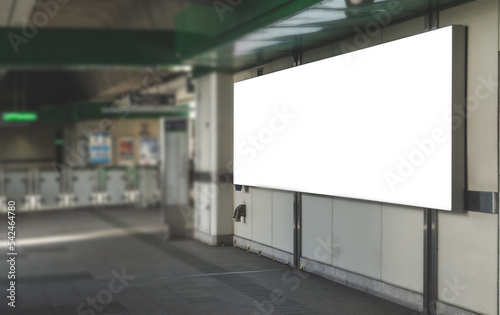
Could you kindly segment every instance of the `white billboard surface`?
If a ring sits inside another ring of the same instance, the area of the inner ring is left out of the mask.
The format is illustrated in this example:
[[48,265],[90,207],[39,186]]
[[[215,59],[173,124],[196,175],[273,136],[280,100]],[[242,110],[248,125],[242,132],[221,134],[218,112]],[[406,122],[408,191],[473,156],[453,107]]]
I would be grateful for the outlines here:
[[463,210],[464,139],[462,115],[452,114],[461,109],[464,101],[464,27],[452,26],[262,76],[236,83],[234,87],[234,183],[244,185],[377,201],[444,210]]

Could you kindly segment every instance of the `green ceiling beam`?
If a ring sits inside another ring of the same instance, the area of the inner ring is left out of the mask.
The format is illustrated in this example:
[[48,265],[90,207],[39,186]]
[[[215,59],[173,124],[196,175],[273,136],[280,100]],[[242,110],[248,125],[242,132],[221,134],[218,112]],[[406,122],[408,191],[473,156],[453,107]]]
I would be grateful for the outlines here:
[[[149,110],[139,107],[117,108],[110,102],[82,102],[63,106],[62,105],[46,106],[39,107],[39,121],[45,123],[54,123],[61,124],[78,121],[102,119],[120,120],[125,119],[151,118],[170,117],[182,117],[184,118],[189,116],[189,105],[175,107],[176,111],[162,111],[161,109],[153,110]],[[110,109],[115,109],[115,111],[106,111]]]
[[[332,42],[355,38],[361,36],[367,37],[366,33],[373,32],[373,28],[382,28],[437,11],[446,9],[469,2],[474,0],[439,0],[438,7],[431,9],[429,0],[383,0],[357,7],[347,7],[342,0],[335,2],[308,0],[214,0],[212,6],[193,5],[178,14],[175,22],[176,30],[185,36],[176,36],[176,50],[181,60],[193,66],[194,77],[215,71],[237,71],[264,64],[285,56],[292,58],[292,51],[297,46],[304,50],[322,46]],[[357,50],[365,47],[358,45]],[[319,19],[314,19],[315,14]],[[289,31],[294,29],[295,33]],[[367,31],[368,26],[371,30]]]
[[27,28],[0,28],[0,67],[9,68],[27,67],[32,68],[70,68],[133,67],[157,66],[174,67],[180,64],[175,52],[175,32],[170,30],[128,30],[106,29],[82,29],[40,28],[35,31]]
[[215,0],[212,6],[194,4],[178,14],[175,19],[175,30],[184,36],[176,36],[176,50],[181,59],[185,60],[221,45],[235,40],[247,34],[267,26],[282,19],[286,18],[322,1],[320,0],[302,0],[298,1],[292,0]]

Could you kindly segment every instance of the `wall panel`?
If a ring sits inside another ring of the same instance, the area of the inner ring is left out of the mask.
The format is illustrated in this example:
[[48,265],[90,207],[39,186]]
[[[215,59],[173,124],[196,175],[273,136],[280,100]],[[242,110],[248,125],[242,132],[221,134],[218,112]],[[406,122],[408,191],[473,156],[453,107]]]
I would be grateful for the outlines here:
[[273,221],[272,230],[272,239],[273,237],[272,245],[276,248],[285,251],[289,253],[293,253],[293,193],[289,192],[273,191],[272,194],[272,223]]
[[382,204],[382,280],[400,287],[421,293],[423,292],[423,233],[423,221],[424,223],[423,209],[386,204]]
[[331,265],[332,263],[333,246],[332,241],[332,198],[314,195],[304,194],[302,197],[302,255],[307,258],[320,262]]
[[[381,223],[381,204],[378,203],[339,198],[333,198],[333,235],[332,242],[334,248],[333,255],[333,265],[337,267],[357,273],[376,279],[381,279]],[[327,220],[326,216],[323,220]]]

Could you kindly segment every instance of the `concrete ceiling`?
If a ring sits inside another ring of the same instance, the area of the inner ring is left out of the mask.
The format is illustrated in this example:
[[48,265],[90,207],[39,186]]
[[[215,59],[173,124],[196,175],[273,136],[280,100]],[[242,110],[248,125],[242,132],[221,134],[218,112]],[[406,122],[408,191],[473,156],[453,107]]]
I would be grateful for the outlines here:
[[[131,29],[173,29],[175,14],[186,7],[187,3],[183,1],[163,0],[72,0],[67,4],[59,6],[57,14],[49,19],[45,27],[82,28],[108,28]],[[33,11],[33,17],[39,11],[43,11],[41,4],[47,0],[39,0]]]
[[24,18],[29,18],[35,4],[37,0],[21,0],[23,1],[15,0],[2,0],[0,3],[0,26],[22,26]]

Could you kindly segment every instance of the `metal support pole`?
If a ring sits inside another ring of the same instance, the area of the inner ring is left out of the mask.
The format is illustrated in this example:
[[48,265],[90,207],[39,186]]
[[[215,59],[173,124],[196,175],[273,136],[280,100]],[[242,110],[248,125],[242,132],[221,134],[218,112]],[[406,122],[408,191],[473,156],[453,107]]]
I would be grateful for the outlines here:
[[[437,290],[438,286],[437,281],[437,265],[438,261],[437,252],[437,210],[433,209],[424,209],[424,273],[423,304],[424,314],[436,315],[437,311],[436,305],[437,301]],[[436,30],[439,26],[439,14],[437,11],[433,11],[437,6],[437,0],[428,0],[428,8],[430,12],[426,17],[425,22],[425,31]]]
[[437,210],[433,209],[424,209],[424,277],[423,306],[424,314],[436,315],[437,290],[437,214]]
[[294,222],[293,226],[294,248],[294,266],[296,269],[300,269],[300,259],[302,251],[302,234],[301,230],[302,216],[302,194],[299,192],[295,192],[294,195],[293,214]]
[[438,0],[428,0],[428,9],[431,13],[428,14],[425,18],[425,30],[428,31],[437,29],[439,26],[439,13],[436,11],[434,11],[438,4]]

